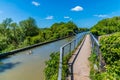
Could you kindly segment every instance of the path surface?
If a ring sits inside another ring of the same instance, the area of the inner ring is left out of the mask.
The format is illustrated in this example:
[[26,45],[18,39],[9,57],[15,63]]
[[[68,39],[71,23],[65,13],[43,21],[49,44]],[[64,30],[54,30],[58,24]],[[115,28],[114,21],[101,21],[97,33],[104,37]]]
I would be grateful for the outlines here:
[[[90,80],[89,76],[90,72],[90,63],[88,59],[91,53],[90,37],[90,35],[87,35],[85,39],[85,41],[82,47],[81,48],[81,49],[73,65],[73,80]],[[73,54],[76,55],[76,52]],[[70,57],[73,58],[75,57]]]

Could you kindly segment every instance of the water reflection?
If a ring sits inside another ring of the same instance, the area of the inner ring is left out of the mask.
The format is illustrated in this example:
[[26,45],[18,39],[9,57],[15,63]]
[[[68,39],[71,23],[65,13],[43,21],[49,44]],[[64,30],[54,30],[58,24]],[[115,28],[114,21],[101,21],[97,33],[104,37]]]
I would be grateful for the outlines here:
[[12,63],[4,63],[0,62],[0,72],[3,72],[7,70],[11,69],[19,64],[20,64],[20,62]]
[[[82,33],[78,35],[77,36],[61,40],[51,43],[44,45],[28,50],[20,52],[16,54],[12,55],[7,58],[0,60],[1,61],[0,65],[1,63],[0,68],[0,80],[43,80],[45,79],[44,72],[43,73],[45,66],[45,61],[49,59],[49,55],[53,52],[58,52],[61,46],[65,44],[66,43],[67,43],[76,38],[79,36],[81,36],[82,38],[83,33]],[[28,53],[31,51],[33,53],[29,55]]]

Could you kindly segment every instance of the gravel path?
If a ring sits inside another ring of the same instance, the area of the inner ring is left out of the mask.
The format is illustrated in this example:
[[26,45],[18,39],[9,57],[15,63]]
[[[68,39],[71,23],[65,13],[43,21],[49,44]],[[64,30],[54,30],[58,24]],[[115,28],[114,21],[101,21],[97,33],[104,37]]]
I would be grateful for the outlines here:
[[[75,61],[73,65],[73,80],[90,80],[89,76],[90,72],[90,64],[88,59],[91,53],[90,37],[90,35],[87,35],[84,43]],[[76,53],[73,54],[76,55]],[[73,57],[72,57],[70,58],[75,58]]]

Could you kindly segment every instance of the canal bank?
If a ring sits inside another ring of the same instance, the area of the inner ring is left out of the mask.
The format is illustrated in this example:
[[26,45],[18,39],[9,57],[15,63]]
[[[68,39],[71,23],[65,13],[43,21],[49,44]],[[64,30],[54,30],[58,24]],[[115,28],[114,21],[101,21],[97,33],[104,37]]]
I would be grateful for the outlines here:
[[30,49],[40,46],[54,42],[64,39],[69,38],[74,36],[69,36],[62,38],[53,40],[40,43],[32,45],[26,47],[13,50],[9,52],[3,53],[0,54],[0,59],[2,59],[10,55],[12,55],[16,53]]
[[[61,46],[65,44],[66,43],[67,43],[80,36],[81,36],[82,39],[82,36],[86,33],[81,33],[75,36],[70,38],[64,39],[50,43],[44,45],[29,49],[29,50],[22,51],[17,53],[18,54],[11,55],[8,57],[0,60],[0,61],[2,64],[0,66],[0,80],[43,80],[45,79],[44,75],[45,61],[47,61],[49,59],[49,55],[53,52],[58,52]],[[32,52],[33,53],[29,55],[27,54],[30,49]]]

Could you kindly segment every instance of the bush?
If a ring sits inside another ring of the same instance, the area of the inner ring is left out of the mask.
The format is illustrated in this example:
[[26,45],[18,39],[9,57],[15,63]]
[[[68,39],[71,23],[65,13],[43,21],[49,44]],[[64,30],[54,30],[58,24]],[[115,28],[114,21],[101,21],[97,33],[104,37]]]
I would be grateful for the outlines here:
[[115,33],[110,35],[104,36],[102,36],[100,40],[100,44],[102,45],[101,48],[102,56],[106,63],[106,67],[105,65],[106,71],[104,72],[96,72],[93,67],[94,62],[95,64],[94,60],[95,56],[93,54],[90,59],[92,62],[91,67],[90,76],[92,80],[120,80],[120,32],[117,32],[119,33]]

